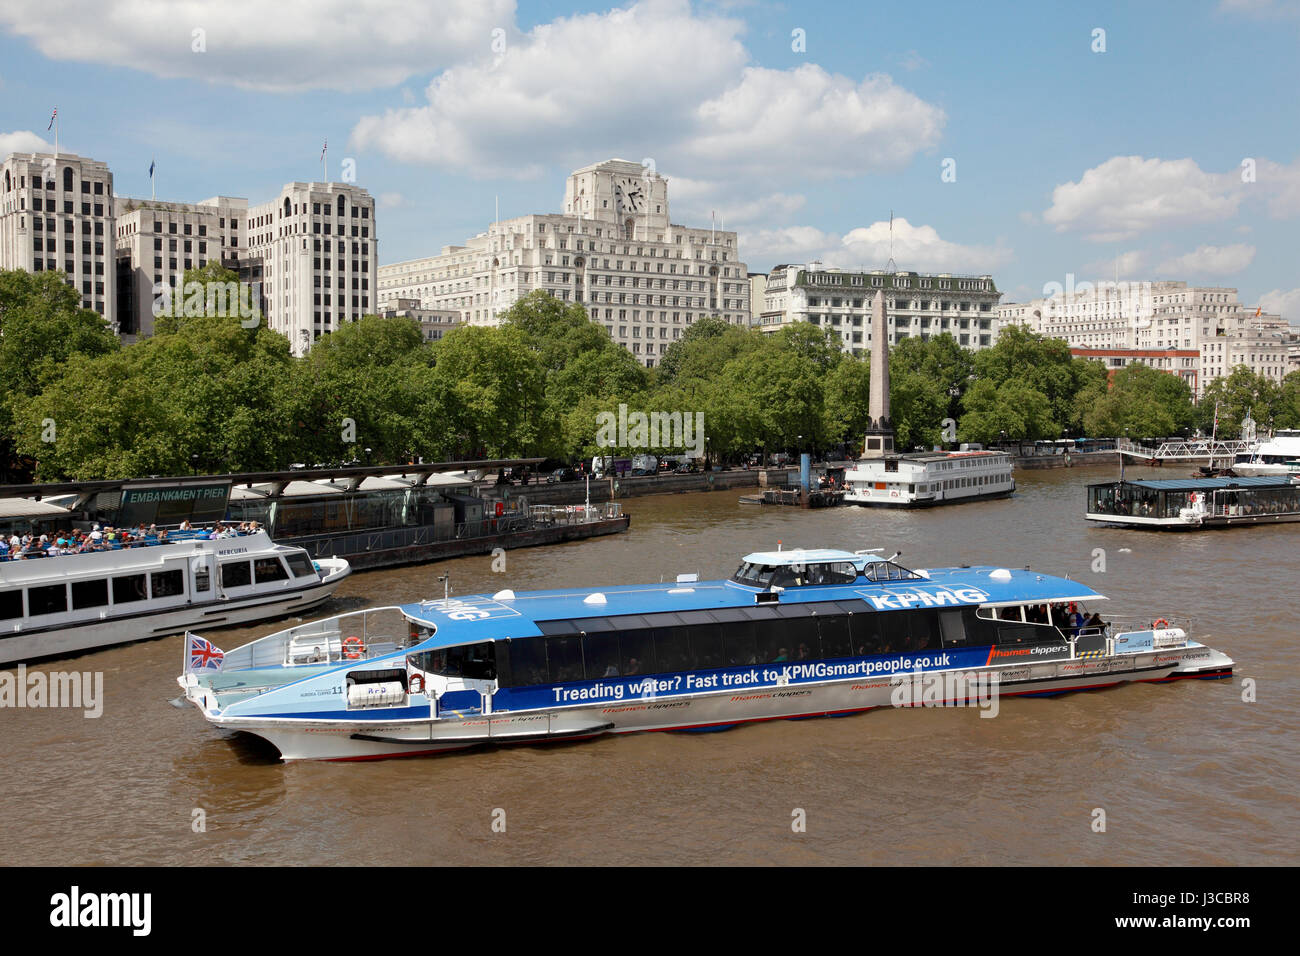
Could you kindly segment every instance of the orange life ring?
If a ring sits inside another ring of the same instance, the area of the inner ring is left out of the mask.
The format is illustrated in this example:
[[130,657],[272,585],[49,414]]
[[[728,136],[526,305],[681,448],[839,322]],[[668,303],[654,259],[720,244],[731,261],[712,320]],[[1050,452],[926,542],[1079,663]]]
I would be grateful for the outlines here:
[[349,636],[342,641],[343,653],[343,657],[350,660],[360,659],[363,655],[364,651],[364,643],[360,637],[354,636]]
[[1153,629],[1163,629],[1169,627],[1169,621],[1163,618],[1153,621]]
[[408,685],[408,693],[413,694],[422,693],[424,688],[424,682],[423,677],[419,674],[414,674],[409,678]]

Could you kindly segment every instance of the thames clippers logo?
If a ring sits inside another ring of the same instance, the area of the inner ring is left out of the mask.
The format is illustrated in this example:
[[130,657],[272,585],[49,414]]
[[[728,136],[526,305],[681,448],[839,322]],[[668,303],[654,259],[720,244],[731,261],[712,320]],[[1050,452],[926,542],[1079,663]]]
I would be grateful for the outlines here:
[[980,589],[969,587],[916,586],[907,590],[892,590],[885,592],[858,591],[876,610],[896,610],[919,607],[955,606],[984,603],[988,598],[988,594]]

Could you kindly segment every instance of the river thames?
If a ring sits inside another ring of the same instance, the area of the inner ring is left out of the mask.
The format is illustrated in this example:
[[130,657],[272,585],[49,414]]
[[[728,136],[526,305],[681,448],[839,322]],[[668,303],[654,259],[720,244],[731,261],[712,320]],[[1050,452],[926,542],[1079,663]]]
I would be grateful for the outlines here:
[[[193,708],[174,708],[183,638],[171,637],[39,665],[35,670],[103,672],[103,716],[93,720],[71,710],[0,710],[5,768],[0,815],[4,864],[878,864],[1295,865],[1300,859],[1295,781],[1300,777],[1300,656],[1296,636],[1297,525],[1165,534],[1099,527],[1083,521],[1084,483],[1114,477],[1114,468],[1018,472],[1015,498],[925,511],[744,507],[737,491],[626,499],[631,532],[585,542],[508,552],[505,573],[494,573],[490,556],[353,575],[319,615],[443,595],[437,575],[449,572],[453,594],[670,580],[681,571],[726,578],[749,551],[796,547],[881,548],[911,568],[988,563],[1068,575],[1109,596],[1105,617],[1190,616],[1192,637],[1226,652],[1238,662],[1233,680],[1141,684],[1047,699],[1003,698],[996,719],[981,719],[979,709],[884,709],[845,718],[766,722],[719,733],[657,733],[365,763],[279,763],[273,751],[209,726]],[[277,622],[204,634],[226,650],[288,625]],[[1176,477],[1188,469],[1129,469],[1130,476]]]

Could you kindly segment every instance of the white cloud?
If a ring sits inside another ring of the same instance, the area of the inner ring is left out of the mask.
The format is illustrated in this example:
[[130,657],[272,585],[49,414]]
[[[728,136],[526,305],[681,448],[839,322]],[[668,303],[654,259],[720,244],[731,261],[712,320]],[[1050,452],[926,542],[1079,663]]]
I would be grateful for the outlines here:
[[909,50],[902,58],[902,66],[909,71],[914,71],[929,66],[930,62],[923,57],[915,50]]
[[1044,221],[1057,227],[1058,231],[1076,230],[1097,241],[1120,241],[1154,229],[1222,220],[1236,214],[1242,197],[1240,177],[1235,174],[1213,174],[1202,171],[1192,159],[1170,160],[1148,159],[1138,156],[1117,156],[1085,172],[1080,180],[1055,187],[1052,205],[1043,214]]
[[1262,295],[1259,303],[1266,312],[1279,314],[1293,325],[1300,324],[1300,287],[1289,290],[1276,289]]
[[653,157],[659,170],[676,163],[705,178],[763,176],[769,187],[789,173],[809,177],[849,175],[902,168],[918,152],[937,143],[945,114],[877,73],[858,81],[807,63],[789,71],[754,67],[740,38],[744,24],[728,18],[694,12],[685,0],[644,0],[626,8],[562,18],[537,27],[498,54],[443,71],[425,90],[425,104],[361,118],[352,132],[354,146],[379,150],[398,161],[430,164],[486,176],[536,177],[556,163],[576,167],[607,156]]
[[7,133],[0,133],[0,159],[7,157],[10,153],[19,152],[52,152],[53,146],[36,133],[29,131],[24,130]]
[[1256,183],[1248,185],[1247,189],[1259,186],[1265,195],[1267,211],[1271,217],[1278,219],[1288,218],[1300,215],[1300,161],[1286,166],[1267,160],[1261,160],[1258,165]]
[[[177,0],[42,0],[39,15],[23,4],[0,5],[0,28],[27,40],[51,60],[93,63],[142,70],[161,77],[198,79],[256,90],[297,91],[312,89],[356,90],[397,85],[414,74],[431,72],[489,51],[495,28],[508,44],[514,34],[515,0],[289,0]],[[204,52],[197,52],[196,30],[201,30]]]
[[729,222],[733,227],[761,221],[772,222],[787,218],[804,207],[806,203],[806,196],[778,191],[756,196],[743,183],[693,179],[664,173],[669,182],[670,210],[674,222],[707,223],[716,211],[720,230]]
[[[827,266],[848,269],[884,269],[891,255],[890,223],[884,220],[852,230],[843,236],[804,226],[740,233],[740,251],[746,262],[802,262],[817,260]],[[1000,243],[993,246],[965,245],[942,239],[932,226],[913,226],[906,218],[896,217],[893,223],[892,255],[899,270],[986,274],[1014,260],[1014,252]]]
[[405,198],[400,192],[384,192],[379,194],[377,199],[379,207],[385,209],[392,209],[399,208],[407,204]]
[[1143,250],[1129,250],[1107,259],[1096,260],[1085,265],[1082,274],[1114,279],[1116,275],[1126,278],[1140,276],[1146,271],[1149,264],[1149,255]]
[[1229,275],[1243,270],[1253,261],[1256,251],[1255,246],[1237,243],[1220,247],[1204,245],[1189,253],[1166,260],[1156,267],[1156,272],[1165,275]]

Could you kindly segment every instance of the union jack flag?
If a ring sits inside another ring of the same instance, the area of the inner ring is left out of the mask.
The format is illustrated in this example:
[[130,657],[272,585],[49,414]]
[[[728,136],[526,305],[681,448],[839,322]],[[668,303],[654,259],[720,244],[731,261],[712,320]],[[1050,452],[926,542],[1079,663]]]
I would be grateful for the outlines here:
[[224,655],[224,651],[205,639],[190,634],[189,639],[189,670],[213,669],[221,670]]
[[57,107],[53,111],[49,124],[47,127],[47,132],[52,128],[55,120],[57,116]]

